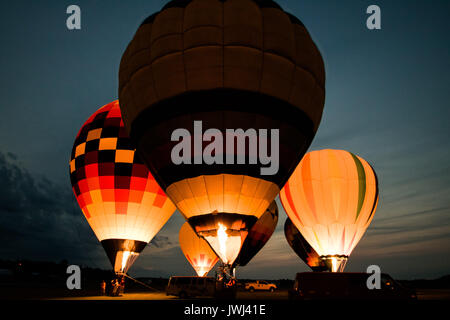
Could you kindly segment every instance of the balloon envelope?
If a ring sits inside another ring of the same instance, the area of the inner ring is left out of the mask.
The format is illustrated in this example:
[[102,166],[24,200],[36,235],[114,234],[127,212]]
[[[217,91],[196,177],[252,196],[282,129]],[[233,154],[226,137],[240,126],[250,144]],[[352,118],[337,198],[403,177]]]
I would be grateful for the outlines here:
[[156,234],[167,221],[175,210],[175,206],[166,196],[135,151],[132,143],[124,127],[118,102],[117,100],[104,106],[94,113],[84,124],[77,135],[72,151],[70,163],[70,176],[74,194],[85,217],[98,239],[102,244],[116,272],[126,272],[146,245]]
[[[273,1],[233,0],[215,1],[187,0],[169,2],[163,9],[144,20],[122,56],[119,73],[119,97],[125,124],[139,152],[157,181],[197,233],[209,242],[224,263],[232,265],[249,231],[275,198],[309,146],[320,123],[324,102],[325,73],[322,57],[303,24],[295,17],[285,12]],[[274,167],[269,168],[267,153],[269,146]],[[174,162],[173,154],[183,158]],[[271,172],[263,174],[264,168]]]
[[285,222],[284,229],[285,236],[288,243],[295,253],[314,271],[324,271],[327,269],[324,263],[320,258],[316,251],[312,248],[292,222],[288,217]]
[[277,225],[278,219],[278,209],[277,205],[274,200],[266,211],[258,220],[249,232],[246,238],[238,257],[235,262],[235,265],[246,266],[257,253],[261,250],[271,237]]
[[371,221],[375,212],[379,195],[377,177],[372,167],[362,158],[347,151],[325,149],[327,150],[313,151],[306,154],[280,193],[280,199],[289,217],[306,240],[330,267],[334,271],[342,271],[349,255],[360,240]]
[[186,258],[189,262],[196,272],[198,276],[205,276],[212,269],[219,259],[206,241],[198,236],[192,229],[190,225],[186,221],[182,226],[179,232],[179,241],[181,249]]

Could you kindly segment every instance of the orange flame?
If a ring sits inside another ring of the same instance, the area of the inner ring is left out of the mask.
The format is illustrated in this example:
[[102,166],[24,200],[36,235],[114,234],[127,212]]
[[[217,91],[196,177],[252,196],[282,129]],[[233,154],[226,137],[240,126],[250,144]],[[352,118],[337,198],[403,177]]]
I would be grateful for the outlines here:
[[[217,239],[218,237],[220,255],[221,257],[225,257],[227,256],[227,252],[226,248],[228,235],[227,235],[226,231],[227,229],[223,224],[219,223],[218,225],[219,227],[217,231]],[[223,262],[227,263],[226,261]]]

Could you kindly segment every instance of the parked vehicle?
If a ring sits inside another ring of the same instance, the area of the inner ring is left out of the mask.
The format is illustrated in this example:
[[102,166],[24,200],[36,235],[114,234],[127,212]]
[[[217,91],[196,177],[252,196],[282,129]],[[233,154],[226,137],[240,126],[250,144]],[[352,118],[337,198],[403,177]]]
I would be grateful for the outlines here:
[[251,292],[253,292],[256,290],[266,290],[272,292],[274,292],[277,288],[277,287],[274,283],[270,283],[266,281],[253,281],[255,282],[250,282],[245,284],[245,289]]
[[367,285],[368,278],[372,274],[364,273],[343,273],[321,272],[304,272],[302,273],[297,273],[293,288],[289,292],[289,299],[300,299],[304,300],[323,299],[349,299],[368,300],[372,299],[393,300],[412,300],[417,299],[415,291],[405,287],[396,281],[387,274],[381,274],[381,289],[369,289]]
[[213,297],[215,293],[215,279],[212,277],[185,276],[174,276],[169,279],[168,285],[166,291],[166,295],[172,295],[177,296],[181,298],[196,297],[200,296],[205,297]]

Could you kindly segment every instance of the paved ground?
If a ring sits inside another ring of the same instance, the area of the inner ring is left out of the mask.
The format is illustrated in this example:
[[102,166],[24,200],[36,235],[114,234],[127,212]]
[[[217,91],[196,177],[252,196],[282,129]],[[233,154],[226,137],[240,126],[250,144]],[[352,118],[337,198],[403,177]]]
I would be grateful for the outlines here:
[[126,293],[121,296],[117,297],[105,296],[96,296],[76,297],[72,297],[74,298],[69,297],[50,299],[53,300],[115,300],[153,300],[166,300],[177,299],[177,297],[172,296],[168,296],[164,293],[156,292],[158,293]]
[[[57,298],[54,300],[175,300],[179,300],[179,298],[172,296],[168,296],[164,293],[158,292],[156,293],[126,293],[119,297],[101,296],[72,297]],[[248,292],[238,292],[237,299],[242,300],[288,300],[288,295],[287,291],[283,290],[272,293],[268,292],[256,292],[252,293]]]
[[[176,297],[172,296],[168,296],[164,293],[159,292],[157,293],[126,293],[120,297],[98,296],[74,297],[57,298],[56,300],[128,300],[180,300]],[[238,292],[237,299],[240,300],[288,300],[288,295],[286,290],[280,290],[273,293],[267,292],[256,292],[252,293],[248,292]],[[450,289],[425,289],[423,290],[417,290],[418,300],[450,300]]]

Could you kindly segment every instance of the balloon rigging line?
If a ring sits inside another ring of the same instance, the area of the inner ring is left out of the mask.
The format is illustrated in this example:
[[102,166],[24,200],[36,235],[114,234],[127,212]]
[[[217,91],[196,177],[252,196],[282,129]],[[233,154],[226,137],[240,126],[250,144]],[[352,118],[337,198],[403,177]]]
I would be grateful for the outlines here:
[[138,280],[133,278],[130,276],[126,274],[123,274],[123,276],[128,278],[134,281],[139,284],[140,284],[154,291],[158,292],[159,290],[156,289],[151,287],[148,285]]

